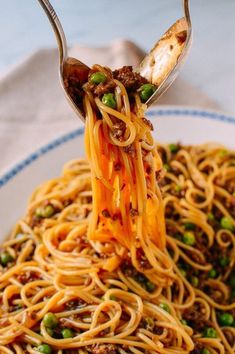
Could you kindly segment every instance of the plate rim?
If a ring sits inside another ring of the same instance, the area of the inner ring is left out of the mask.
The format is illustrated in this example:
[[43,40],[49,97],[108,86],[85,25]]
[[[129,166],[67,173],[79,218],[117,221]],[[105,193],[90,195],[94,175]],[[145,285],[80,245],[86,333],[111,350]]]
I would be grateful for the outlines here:
[[[16,176],[27,167],[44,155],[49,152],[71,140],[72,140],[84,133],[84,126],[79,128],[71,131],[51,141],[27,156],[27,157],[16,163],[9,169],[4,173],[0,175],[0,189],[3,187]],[[170,116],[174,117],[185,116],[189,116],[200,119],[207,118],[218,121],[224,122],[230,124],[235,124],[235,117],[230,116],[222,113],[200,109],[192,108],[180,108],[171,107],[167,108],[153,108],[146,112],[147,116],[152,118],[158,116]]]

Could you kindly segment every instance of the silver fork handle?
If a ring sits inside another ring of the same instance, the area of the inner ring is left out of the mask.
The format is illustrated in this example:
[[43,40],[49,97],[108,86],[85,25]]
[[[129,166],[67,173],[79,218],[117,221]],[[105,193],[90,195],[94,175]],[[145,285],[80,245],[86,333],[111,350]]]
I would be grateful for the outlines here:
[[61,65],[67,58],[67,43],[65,35],[61,24],[54,9],[50,3],[49,0],[38,0],[38,1],[42,7],[46,14],[51,24],[55,34],[58,46],[59,51],[60,63]]

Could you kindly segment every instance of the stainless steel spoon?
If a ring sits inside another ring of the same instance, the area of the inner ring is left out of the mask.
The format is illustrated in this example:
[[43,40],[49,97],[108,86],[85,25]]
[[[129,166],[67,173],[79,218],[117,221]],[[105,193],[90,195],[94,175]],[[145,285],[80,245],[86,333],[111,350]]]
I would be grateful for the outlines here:
[[149,81],[157,86],[156,90],[146,103],[148,107],[156,101],[169,87],[174,81],[183,65],[191,46],[192,40],[192,29],[189,8],[189,0],[183,0],[184,17],[175,22],[165,33],[155,45],[148,55],[146,55],[142,62],[141,62],[137,71]]
[[77,59],[72,57],[68,57],[68,48],[66,38],[62,26],[54,9],[48,0],[38,0],[40,4],[45,12],[51,24],[55,34],[58,46],[59,54],[59,66],[60,80],[66,96],[70,104],[81,120],[85,122],[85,115],[83,109],[82,104],[79,105],[78,102],[75,102],[68,88],[67,81],[72,76],[77,78],[81,83],[85,83],[87,80],[88,73],[90,69],[87,65]]
[[[183,0],[184,17],[176,21],[165,33],[156,44],[152,50],[146,56],[136,70],[150,82],[157,86],[156,90],[146,103],[148,107],[159,98],[161,94],[165,92],[174,81],[182,66],[190,48],[192,30],[189,9],[189,0]],[[68,56],[67,43],[63,29],[54,9],[48,0],[38,0],[46,14],[54,30],[57,41],[59,51],[60,67],[60,80],[66,96],[69,102],[81,120],[85,121],[85,116],[82,105],[75,101],[69,89],[68,81],[70,77],[74,77],[82,83],[86,82],[89,70],[88,66],[77,59]]]

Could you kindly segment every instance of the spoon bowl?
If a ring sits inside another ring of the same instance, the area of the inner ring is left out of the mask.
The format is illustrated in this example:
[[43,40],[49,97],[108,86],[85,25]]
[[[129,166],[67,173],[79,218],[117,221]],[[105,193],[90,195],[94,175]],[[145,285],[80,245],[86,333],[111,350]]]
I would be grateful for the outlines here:
[[178,20],[169,28],[155,45],[151,51],[147,54],[136,70],[138,72],[150,82],[156,86],[157,88],[153,94],[146,103],[148,107],[156,101],[170,86],[176,78],[189,52],[192,41],[192,34],[191,23],[188,4],[188,0],[184,0],[183,3],[184,7],[185,17]]
[[70,84],[73,79],[75,83],[81,86],[88,80],[88,76],[90,69],[87,65],[80,61],[72,57],[68,57],[62,64],[60,68],[60,78],[63,89],[67,99],[74,110],[78,114],[79,118],[85,122],[85,113],[83,107],[82,100],[78,98],[79,94],[78,88],[76,92],[71,87],[75,86]]
[[87,65],[75,58],[68,56],[68,48],[66,38],[61,24],[56,13],[49,0],[37,0],[43,9],[49,20],[55,34],[58,46],[59,54],[59,69],[60,81],[66,97],[69,103],[75,112],[81,120],[85,122],[85,114],[81,102],[75,98],[74,94],[71,90],[69,83],[70,80],[76,79],[76,82],[82,84],[87,81],[88,75],[90,69]]

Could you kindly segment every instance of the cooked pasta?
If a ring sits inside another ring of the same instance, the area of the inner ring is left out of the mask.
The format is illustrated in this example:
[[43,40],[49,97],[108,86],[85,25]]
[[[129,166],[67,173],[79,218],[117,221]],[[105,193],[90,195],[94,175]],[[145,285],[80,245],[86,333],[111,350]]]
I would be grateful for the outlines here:
[[[144,118],[145,100],[141,87],[148,84],[127,68],[113,73],[106,68],[94,66],[87,84],[83,85],[86,122],[85,142],[88,160],[74,160],[65,165],[61,176],[46,182],[36,188],[29,202],[26,214],[15,226],[10,236],[0,248],[0,353],[87,353],[100,354],[151,353],[174,354],[199,353],[203,354],[234,353],[235,347],[234,313],[235,309],[235,153],[217,145],[185,146],[174,144],[156,146],[151,134],[152,124]],[[98,73],[106,80],[98,83],[91,82],[92,75]],[[107,95],[106,88],[112,92],[108,102],[103,99]],[[81,86],[73,88],[73,94],[77,94]]]

